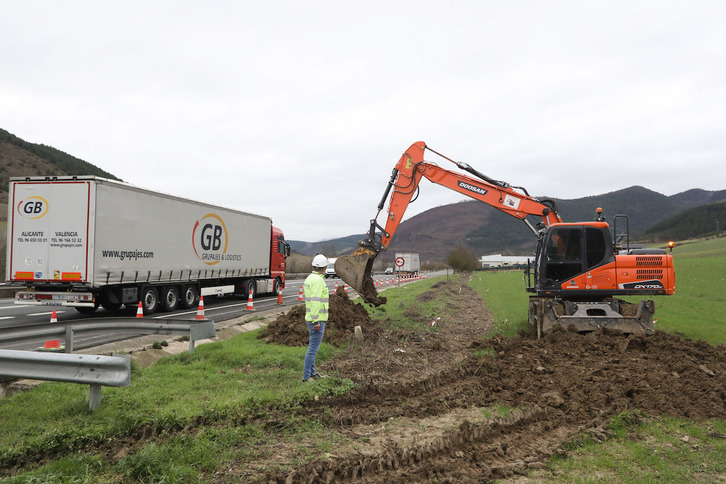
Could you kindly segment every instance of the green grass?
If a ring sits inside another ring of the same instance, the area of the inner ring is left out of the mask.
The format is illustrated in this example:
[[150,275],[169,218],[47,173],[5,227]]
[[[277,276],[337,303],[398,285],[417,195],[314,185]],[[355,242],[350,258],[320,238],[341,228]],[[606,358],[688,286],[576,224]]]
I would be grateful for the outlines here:
[[582,483],[640,482],[691,483],[710,483],[726,477],[726,421],[696,423],[681,419],[662,417],[644,420],[637,412],[629,412],[620,415],[611,421],[608,429],[610,434],[605,442],[596,442],[587,435],[567,444],[568,458],[556,456],[551,459],[549,471],[537,472],[534,478],[548,482]]
[[[101,406],[94,414],[88,411],[88,386],[46,382],[35,389],[0,400],[0,413],[3,417],[0,429],[0,468],[37,461],[40,457],[55,456],[51,464],[9,482],[62,482],[91,482],[97,480],[99,474],[153,482],[155,476],[167,482],[193,482],[217,467],[221,462],[237,457],[256,438],[262,447],[271,434],[308,433],[319,430],[316,421],[288,421],[262,434],[256,419],[263,419],[268,412],[293,407],[318,395],[334,395],[344,393],[353,386],[349,380],[332,377],[309,384],[300,383],[305,349],[266,344],[256,338],[256,331],[241,334],[229,340],[200,346],[193,352],[165,358],[152,367],[133,371],[130,388],[103,388]],[[79,449],[101,447],[106,443],[131,437],[168,434],[172,437],[149,442],[113,467],[98,455],[88,454],[74,455]],[[324,342],[317,357],[320,362],[332,357],[334,350]],[[179,433],[184,428],[201,429],[197,434]],[[97,476],[87,480],[86,475]]]
[[526,329],[529,324],[527,320],[529,296],[525,289],[525,283],[522,270],[515,271],[491,271],[475,272],[468,284],[481,295],[494,318],[494,326],[491,334],[500,334],[504,336],[511,336],[521,329]]
[[[389,302],[377,308],[370,305],[365,306],[368,310],[371,317],[388,319],[392,327],[404,330],[429,331],[438,331],[438,327],[429,325],[438,317],[444,317],[450,315],[451,311],[447,309],[445,300],[439,298],[429,299],[421,295],[432,290],[432,286],[441,281],[451,280],[460,277],[457,275],[448,275],[418,281],[399,286],[392,286],[381,292],[381,296],[389,297]],[[412,313],[411,308],[416,308]]]

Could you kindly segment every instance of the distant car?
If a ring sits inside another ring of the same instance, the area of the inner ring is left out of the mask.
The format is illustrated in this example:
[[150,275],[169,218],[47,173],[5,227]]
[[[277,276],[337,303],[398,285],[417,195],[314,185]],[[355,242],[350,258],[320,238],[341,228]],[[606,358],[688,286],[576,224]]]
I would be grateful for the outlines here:
[[327,267],[325,273],[325,277],[328,278],[332,278],[337,277],[337,275],[335,271],[334,263],[330,263]]
[[386,275],[393,274],[393,268],[389,267],[385,269],[385,273]]

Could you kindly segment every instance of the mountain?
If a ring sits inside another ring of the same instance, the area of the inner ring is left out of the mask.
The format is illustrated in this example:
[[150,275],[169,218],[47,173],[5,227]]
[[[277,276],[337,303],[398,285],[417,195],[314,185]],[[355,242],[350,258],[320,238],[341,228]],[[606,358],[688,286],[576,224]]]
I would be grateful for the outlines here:
[[714,235],[722,231],[722,229],[726,224],[726,201],[721,201],[697,207],[681,212],[658,223],[647,229],[642,237],[656,240],[681,240],[694,237]]
[[672,196],[672,198],[681,202],[690,208],[709,204],[726,199],[726,190],[716,191],[708,191],[700,189],[692,189]]
[[[5,130],[0,129],[0,203],[7,204],[8,181],[10,177],[19,176],[37,176],[46,175],[50,176],[73,175],[94,175],[119,181],[117,177],[91,164],[52,147],[39,144],[30,143],[23,140]],[[5,218],[5,210],[1,216]]]
[[[525,223],[479,201],[468,200],[433,208],[403,221],[387,251],[378,258],[388,264],[392,263],[395,252],[420,252],[422,264],[428,261],[443,261],[456,244],[463,244],[472,249],[478,255],[490,254],[527,255],[534,253],[536,240],[533,233]],[[632,240],[643,236],[648,228],[705,201],[726,200],[726,190],[719,191],[691,190],[670,197],[639,186],[633,186],[624,189],[579,199],[567,200],[545,197],[556,201],[561,216],[565,222],[577,222],[594,220],[596,208],[601,207],[608,222],[612,224],[614,215],[626,214]],[[303,246],[293,244],[293,249],[306,255],[321,252],[331,255],[348,252],[347,247],[354,248],[356,241],[365,237],[360,234]],[[625,219],[618,218],[618,231],[624,230]],[[533,225],[540,221],[534,218],[528,218]],[[335,247],[335,251],[325,250]]]

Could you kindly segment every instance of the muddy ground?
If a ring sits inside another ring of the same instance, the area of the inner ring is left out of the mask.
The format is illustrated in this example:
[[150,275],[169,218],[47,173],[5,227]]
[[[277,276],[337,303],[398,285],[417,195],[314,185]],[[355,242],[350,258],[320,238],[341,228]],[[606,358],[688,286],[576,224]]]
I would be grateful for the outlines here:
[[[528,334],[512,338],[482,339],[493,319],[478,295],[466,285],[466,278],[440,283],[419,298],[443,298],[451,313],[437,321],[438,332],[402,332],[386,328],[386,323],[374,324],[342,293],[331,300],[331,320],[326,331],[326,341],[352,334],[352,323],[363,326],[364,340],[353,342],[345,354],[321,365],[320,370],[352,379],[358,386],[353,392],[336,398],[322,396],[298,409],[301,415],[323,419],[332,433],[340,436],[336,449],[295,468],[303,443],[272,445],[268,461],[291,466],[285,471],[269,471],[269,467],[248,462],[214,477],[217,482],[256,480],[263,482],[341,482],[351,480],[364,483],[413,482],[483,482],[520,475],[536,468],[547,474],[545,462],[554,453],[564,453],[563,444],[584,433],[597,440],[607,439],[606,422],[625,410],[641,409],[646,416],[668,415],[698,420],[726,417],[726,348],[687,340],[662,332],[647,336],[628,336],[614,332],[600,332],[583,335],[560,329],[539,340]],[[288,344],[306,344],[307,334],[300,315],[292,311],[266,331],[264,338]],[[426,325],[432,323],[410,306],[408,315]],[[498,406],[516,409],[503,417],[495,410]],[[301,330],[297,339],[287,339],[288,333]]]

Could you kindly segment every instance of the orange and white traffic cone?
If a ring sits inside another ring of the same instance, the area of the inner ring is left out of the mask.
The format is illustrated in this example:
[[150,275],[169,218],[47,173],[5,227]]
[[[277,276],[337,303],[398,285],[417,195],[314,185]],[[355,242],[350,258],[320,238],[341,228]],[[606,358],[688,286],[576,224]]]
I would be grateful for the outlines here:
[[142,303],[140,300],[138,306],[137,311],[136,318],[143,318],[143,308]]
[[279,293],[278,291],[277,305],[281,305],[283,304],[283,300],[282,291],[280,291]]
[[248,302],[246,308],[246,310],[254,310],[253,301],[253,294],[251,289],[249,292]]
[[349,288],[347,282],[344,286],[344,292],[347,293],[349,292]]
[[303,290],[303,285],[300,285],[300,288],[298,298],[297,300],[300,301],[304,301]]
[[[60,344],[60,340],[50,340],[45,342],[44,347],[43,345],[42,350],[47,350],[51,351],[64,349]],[[50,323],[57,323],[57,315],[55,310],[53,310],[50,320]]]
[[197,313],[195,319],[196,320],[204,320],[207,318],[206,317],[204,313],[204,307],[203,296],[200,295],[200,296]]
[[334,288],[334,293],[337,293],[338,289],[338,283],[336,280]]

